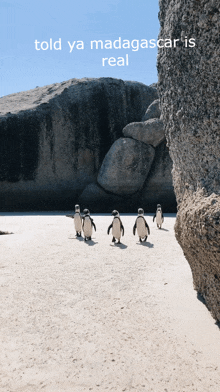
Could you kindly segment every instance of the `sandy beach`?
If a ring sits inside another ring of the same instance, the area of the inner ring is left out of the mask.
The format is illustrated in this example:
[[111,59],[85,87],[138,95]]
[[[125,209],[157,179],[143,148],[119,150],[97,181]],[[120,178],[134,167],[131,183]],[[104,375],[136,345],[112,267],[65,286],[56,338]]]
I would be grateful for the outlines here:
[[162,230],[158,230],[152,220],[152,216],[146,216],[151,232],[147,243],[139,244],[138,237],[131,234],[136,215],[121,215],[126,232],[121,245],[113,245],[111,235],[107,236],[107,229],[112,220],[111,215],[92,215],[97,228],[89,243],[75,237],[73,220],[65,217],[65,213],[7,214],[2,213],[0,217],[0,230],[14,233],[0,236],[0,289],[1,301],[0,324],[0,392],[59,392],[106,391],[203,392],[219,392],[220,376],[220,329],[194,290],[190,268],[174,236],[175,214],[165,214],[165,222]]

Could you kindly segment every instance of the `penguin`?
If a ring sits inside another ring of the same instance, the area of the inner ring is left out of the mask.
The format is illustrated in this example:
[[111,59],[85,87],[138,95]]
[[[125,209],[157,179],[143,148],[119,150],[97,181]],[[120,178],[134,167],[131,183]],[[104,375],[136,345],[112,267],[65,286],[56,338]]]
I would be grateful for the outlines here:
[[83,212],[84,216],[82,218],[82,227],[84,234],[84,241],[91,240],[91,238],[93,227],[96,232],[96,227],[94,223],[92,218],[90,216],[90,211],[88,209],[84,209]]
[[153,223],[156,217],[156,220],[157,226],[160,230],[162,226],[162,224],[164,221],[164,219],[162,209],[160,204],[157,204],[157,209],[155,214],[153,218]]
[[139,208],[138,211],[138,216],[136,219],[133,229],[133,233],[135,236],[135,232],[137,228],[137,233],[139,237],[139,241],[142,242],[142,238],[145,243],[149,234],[150,236],[150,229],[144,217],[144,210],[141,208]]
[[119,212],[116,210],[115,209],[112,213],[112,214],[114,217],[111,225],[108,227],[107,234],[109,234],[111,227],[112,229],[112,233],[113,237],[112,242],[116,243],[116,238],[117,240],[120,245],[121,233],[123,237],[124,235],[124,227],[120,218]]
[[66,217],[69,217],[74,219],[74,224],[76,232],[76,236],[79,237],[81,237],[82,227],[82,218],[80,212],[80,207],[77,203],[75,206],[75,214],[73,215],[66,215]]

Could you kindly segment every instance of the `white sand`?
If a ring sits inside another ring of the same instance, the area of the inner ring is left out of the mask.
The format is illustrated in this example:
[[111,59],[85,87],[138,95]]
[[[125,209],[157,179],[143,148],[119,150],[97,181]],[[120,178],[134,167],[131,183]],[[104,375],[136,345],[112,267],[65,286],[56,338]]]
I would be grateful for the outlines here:
[[147,218],[152,232],[146,245],[141,245],[132,233],[135,215],[122,215],[125,231],[121,247],[111,245],[111,235],[107,237],[106,230],[112,219],[110,215],[93,215],[97,230],[90,244],[75,238],[73,221],[62,214],[20,215],[0,214],[0,230],[13,231],[13,235],[0,235],[0,292],[1,298],[0,327],[0,391],[5,392],[60,392],[103,391],[206,392],[220,391],[220,331],[214,320],[193,289],[191,271],[174,237],[175,215],[165,216],[164,230],[157,230],[152,221],[152,216]]

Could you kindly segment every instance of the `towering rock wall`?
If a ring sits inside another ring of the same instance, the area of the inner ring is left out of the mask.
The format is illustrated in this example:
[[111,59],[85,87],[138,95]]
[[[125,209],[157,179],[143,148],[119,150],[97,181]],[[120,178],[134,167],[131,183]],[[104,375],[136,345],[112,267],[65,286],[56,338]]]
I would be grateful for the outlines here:
[[74,198],[82,192],[86,185],[95,181],[100,167],[107,152],[116,139],[122,137],[122,129],[129,123],[141,120],[148,106],[158,97],[156,88],[147,86],[141,83],[124,81],[110,78],[102,78],[98,79],[74,79],[64,82],[0,98],[0,210],[13,211],[25,209],[40,209],[73,208]]
[[[160,38],[182,39],[176,48],[164,48],[159,50],[158,61],[159,82],[158,87],[167,140],[171,157],[173,161],[173,174],[174,186],[178,204],[178,211],[175,229],[176,236],[190,265],[192,271],[195,289],[204,297],[207,305],[216,319],[220,321],[220,80],[219,76],[220,68],[220,4],[218,0],[160,0],[160,12],[159,16],[161,25]],[[195,39],[196,46],[193,48],[185,47],[185,37]]]

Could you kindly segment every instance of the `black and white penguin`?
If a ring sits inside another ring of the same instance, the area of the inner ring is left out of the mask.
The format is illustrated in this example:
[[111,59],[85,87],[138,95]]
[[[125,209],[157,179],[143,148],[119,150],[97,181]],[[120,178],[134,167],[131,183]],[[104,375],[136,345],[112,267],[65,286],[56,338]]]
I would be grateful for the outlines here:
[[156,223],[158,228],[161,229],[162,225],[162,224],[164,221],[164,219],[161,205],[159,204],[157,204],[157,209],[155,214],[153,218],[153,223],[156,217]]
[[144,217],[144,210],[141,208],[139,208],[138,211],[138,216],[136,219],[133,229],[133,233],[135,236],[135,232],[137,228],[137,233],[139,237],[139,241],[142,242],[142,239],[145,243],[149,234],[150,236],[150,229]]
[[114,217],[111,225],[108,227],[107,234],[109,234],[111,227],[112,229],[112,233],[113,237],[112,242],[116,242],[116,238],[117,239],[119,244],[120,244],[121,235],[124,236],[124,227],[121,220],[119,213],[117,210],[114,210],[112,213],[112,214]]
[[76,232],[76,236],[79,237],[81,237],[82,227],[82,218],[80,212],[80,207],[77,203],[75,206],[75,214],[73,215],[66,215],[66,216],[74,219],[74,224]]
[[84,209],[83,212],[84,216],[82,218],[82,227],[84,234],[84,241],[91,240],[92,233],[93,227],[96,232],[96,227],[94,223],[92,217],[91,219],[90,213],[88,209]]

